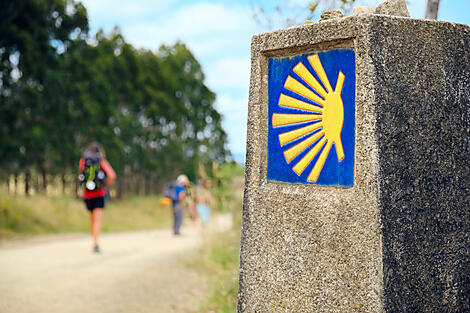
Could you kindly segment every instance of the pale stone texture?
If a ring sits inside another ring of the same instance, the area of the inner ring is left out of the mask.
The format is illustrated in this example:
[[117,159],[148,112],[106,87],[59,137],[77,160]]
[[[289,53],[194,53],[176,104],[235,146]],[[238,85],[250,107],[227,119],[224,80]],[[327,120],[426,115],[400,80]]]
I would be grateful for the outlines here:
[[353,7],[353,15],[357,15],[370,13],[372,14],[374,13],[374,9],[372,7],[366,6],[355,6],[357,7]]
[[[469,27],[465,25],[367,14],[319,22],[283,30],[255,35],[252,40],[252,64],[250,84],[246,171],[240,265],[239,312],[464,312],[470,309],[470,283],[465,271],[469,269],[470,248],[469,145],[470,118]],[[328,187],[267,181],[268,85],[268,59],[329,50],[336,48],[354,49],[356,60],[355,174],[353,188]]]
[[410,16],[407,8],[406,1],[404,0],[387,0],[377,6],[375,13],[378,14],[390,15],[399,16],[409,17]]

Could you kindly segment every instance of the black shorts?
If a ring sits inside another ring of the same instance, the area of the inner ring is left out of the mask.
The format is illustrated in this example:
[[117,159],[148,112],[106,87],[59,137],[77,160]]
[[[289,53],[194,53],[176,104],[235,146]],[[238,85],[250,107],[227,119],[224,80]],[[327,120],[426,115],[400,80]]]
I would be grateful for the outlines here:
[[86,199],[84,200],[87,208],[89,211],[93,211],[96,208],[104,208],[105,206],[105,198],[103,197],[96,197],[98,198]]

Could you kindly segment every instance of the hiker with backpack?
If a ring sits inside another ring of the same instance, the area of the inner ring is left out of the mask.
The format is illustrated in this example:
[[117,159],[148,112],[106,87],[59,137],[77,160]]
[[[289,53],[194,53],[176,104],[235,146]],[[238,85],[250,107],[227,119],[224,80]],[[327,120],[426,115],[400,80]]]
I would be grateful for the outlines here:
[[185,198],[185,191],[186,187],[189,183],[189,178],[183,174],[178,176],[176,182],[176,186],[172,192],[170,196],[172,200],[173,220],[173,231],[176,236],[180,235],[180,229],[182,224],[183,216],[183,207],[182,205]]
[[79,180],[83,190],[83,198],[90,215],[90,229],[93,240],[93,252],[98,253],[100,252],[98,241],[101,229],[101,224],[106,195],[110,187],[115,181],[116,175],[113,169],[109,163],[105,158],[105,153],[102,147],[96,142],[92,142],[86,149],[83,156],[79,162]]

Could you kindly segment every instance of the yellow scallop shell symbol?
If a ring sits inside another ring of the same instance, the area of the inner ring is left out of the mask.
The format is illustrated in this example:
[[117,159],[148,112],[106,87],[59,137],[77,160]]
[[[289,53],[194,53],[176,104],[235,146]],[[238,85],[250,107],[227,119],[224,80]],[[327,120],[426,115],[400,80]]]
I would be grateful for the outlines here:
[[[301,141],[284,151],[285,160],[289,163],[303,152],[309,150],[292,168],[295,173],[300,176],[315,157],[319,154],[314,166],[307,179],[308,182],[316,182],[322,170],[329,153],[334,143],[339,163],[345,158],[341,137],[344,119],[344,108],[341,93],[345,77],[343,73],[339,70],[335,90],[333,90],[317,54],[306,57],[323,85],[323,87],[301,61],[292,69],[305,83],[313,89],[315,93],[290,75],[286,79],[283,87],[309,100],[316,104],[309,103],[300,99],[283,94],[280,95],[278,106],[295,109],[307,112],[301,114],[279,113],[272,113],[272,124],[274,128],[299,124],[296,129],[279,134],[281,147],[303,137]],[[310,125],[302,126],[306,123]]]

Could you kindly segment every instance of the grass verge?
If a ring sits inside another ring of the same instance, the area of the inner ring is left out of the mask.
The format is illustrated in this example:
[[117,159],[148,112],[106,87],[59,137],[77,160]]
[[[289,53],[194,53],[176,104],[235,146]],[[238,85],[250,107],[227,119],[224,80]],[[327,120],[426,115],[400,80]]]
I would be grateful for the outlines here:
[[[89,215],[82,200],[64,196],[50,196],[36,195],[28,197],[22,196],[9,196],[2,193],[0,197],[0,238],[3,238],[60,233],[89,232]],[[114,200],[109,202],[105,209],[102,228],[104,232],[113,232],[131,230],[162,228],[171,225],[171,209],[158,204],[159,197],[155,196],[135,197],[123,200]]]
[[233,229],[231,231],[213,236],[208,239],[201,251],[200,265],[203,272],[208,279],[208,290],[199,312],[206,312],[228,313],[236,312],[237,306],[238,281],[239,267],[240,235],[239,230]]
[[221,211],[231,211],[233,219],[233,226],[231,230],[223,233],[214,233],[209,236],[203,246],[200,252],[199,263],[195,266],[200,266],[202,271],[207,278],[208,284],[206,296],[201,305],[200,312],[214,312],[221,313],[236,312],[237,306],[240,244],[241,214],[244,181],[240,171],[235,167],[222,169],[228,172],[221,184],[222,188],[216,189],[216,194],[220,199],[219,208],[223,203],[224,207]]

